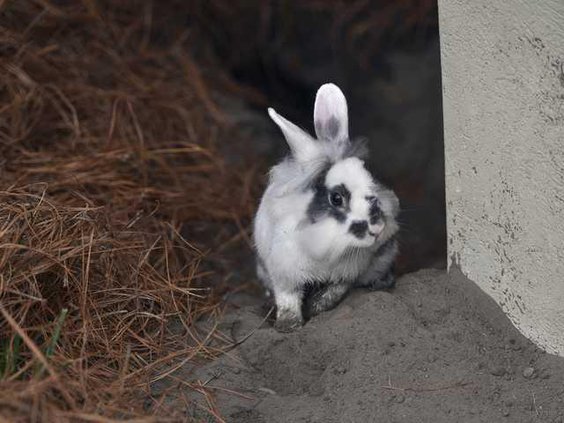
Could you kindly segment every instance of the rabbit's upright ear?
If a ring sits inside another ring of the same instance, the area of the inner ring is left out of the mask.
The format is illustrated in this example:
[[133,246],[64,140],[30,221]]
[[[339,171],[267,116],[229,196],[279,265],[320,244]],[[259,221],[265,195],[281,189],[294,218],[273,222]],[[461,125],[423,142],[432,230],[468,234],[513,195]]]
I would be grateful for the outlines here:
[[321,86],[317,92],[314,109],[314,121],[315,131],[318,139],[333,142],[348,142],[348,109],[346,99],[343,93],[335,84],[328,83]]
[[291,150],[293,157],[299,162],[307,162],[316,159],[319,154],[319,148],[316,144],[316,141],[306,132],[288,120],[276,113],[274,109],[270,108],[269,107],[268,112],[273,121],[277,124],[283,133],[286,140]]

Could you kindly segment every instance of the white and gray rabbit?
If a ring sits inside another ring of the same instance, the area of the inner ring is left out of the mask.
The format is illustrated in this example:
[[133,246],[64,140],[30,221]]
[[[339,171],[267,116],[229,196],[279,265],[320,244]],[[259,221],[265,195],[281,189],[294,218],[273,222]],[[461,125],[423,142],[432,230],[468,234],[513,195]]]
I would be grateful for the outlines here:
[[307,303],[307,313],[312,315],[334,307],[352,286],[364,286],[376,289],[390,287],[395,283],[392,267],[398,249],[396,237],[399,202],[395,194],[377,181],[365,167],[361,156],[367,152],[364,146],[350,141],[348,131],[348,112],[346,100],[341,90],[334,84],[324,84],[317,92],[314,109],[314,123],[317,139],[276,113],[272,108],[268,110],[270,116],[281,129],[291,150],[291,155],[271,169],[268,187],[264,193],[254,221],[254,240],[257,252],[257,274],[267,289],[273,294],[277,310],[275,328],[280,331],[291,331],[303,325],[302,305],[305,291],[312,285],[318,286],[318,291]]

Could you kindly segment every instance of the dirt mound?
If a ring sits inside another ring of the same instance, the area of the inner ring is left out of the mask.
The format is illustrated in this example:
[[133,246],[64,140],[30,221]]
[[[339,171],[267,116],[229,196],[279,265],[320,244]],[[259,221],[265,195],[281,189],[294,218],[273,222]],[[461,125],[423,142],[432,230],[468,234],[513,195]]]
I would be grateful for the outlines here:
[[[238,340],[245,339],[234,351],[195,373],[198,382],[217,395],[219,407],[229,422],[478,422],[560,422],[564,416],[564,360],[544,353],[520,335],[494,303],[461,275],[447,276],[444,272],[431,270],[403,276],[393,292],[354,292],[336,309],[313,318],[299,332],[279,335],[264,319],[264,313],[252,298],[228,314],[223,324],[224,330]],[[168,402],[174,403],[185,394],[166,383],[169,390]],[[196,404],[186,406],[187,415],[201,417],[205,415]],[[175,376],[181,380],[191,380],[195,376],[183,369]],[[155,393],[164,391],[164,384],[154,387]]]

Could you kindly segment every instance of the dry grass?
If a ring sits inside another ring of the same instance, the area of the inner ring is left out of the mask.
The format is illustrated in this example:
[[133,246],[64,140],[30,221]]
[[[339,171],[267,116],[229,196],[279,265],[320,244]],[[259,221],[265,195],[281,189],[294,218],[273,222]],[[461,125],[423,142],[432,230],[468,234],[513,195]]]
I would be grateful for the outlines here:
[[[225,115],[215,103],[209,87],[222,77],[208,73],[187,53],[193,49],[190,28],[175,21],[175,4],[160,8],[147,2],[75,2],[2,2],[0,87],[0,158],[0,303],[0,412],[13,420],[47,421],[121,419],[175,416],[150,394],[148,382],[158,379],[177,363],[215,356],[225,344],[216,333],[199,332],[193,323],[205,315],[217,315],[218,299],[213,294],[213,282],[220,277],[202,269],[209,252],[191,240],[186,222],[233,222],[242,227],[248,223],[254,204],[253,171],[226,166],[217,150],[218,141],[228,133],[231,140],[235,139]],[[171,319],[180,321],[185,330],[175,333],[169,328]],[[208,250],[228,240],[219,236],[204,245]]]
[[[216,93],[229,91],[257,103],[263,100],[256,93],[238,86],[214,64],[213,49],[207,41],[214,24],[239,12],[230,2],[209,1],[0,0],[0,315],[0,421],[178,421],[185,417],[151,394],[150,383],[169,376],[177,366],[218,356],[229,343],[217,331],[200,329],[194,323],[204,318],[212,322],[220,314],[218,288],[228,275],[214,272],[213,260],[230,246],[246,245],[249,224],[258,193],[256,166],[226,164],[220,152],[222,142],[237,143],[237,133],[216,100]],[[347,36],[369,45],[376,36],[370,31],[383,17],[364,13],[369,3],[362,0],[350,7],[346,2],[304,2],[308,8],[331,8],[342,23],[357,16],[367,17],[353,26],[347,24]],[[208,398],[209,415],[221,421],[211,394],[198,382],[187,384]],[[260,3],[260,16],[268,14],[269,2]],[[430,0],[424,0],[422,14],[428,13]],[[404,0],[399,3],[407,8],[416,0]]]

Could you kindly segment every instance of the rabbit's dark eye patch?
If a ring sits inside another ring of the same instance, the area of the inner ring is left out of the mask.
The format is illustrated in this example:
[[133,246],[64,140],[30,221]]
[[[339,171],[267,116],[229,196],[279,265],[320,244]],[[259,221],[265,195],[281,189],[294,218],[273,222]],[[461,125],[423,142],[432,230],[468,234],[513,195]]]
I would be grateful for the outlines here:
[[345,222],[347,218],[347,214],[349,210],[350,193],[344,184],[339,185],[329,189],[323,184],[318,184],[314,190],[314,195],[308,208],[307,213],[310,222],[314,223],[324,217],[330,216],[340,222]]
[[382,210],[381,210],[379,202],[377,200],[373,200],[372,205],[371,203],[369,214],[370,212],[370,224],[374,225],[375,224],[379,221],[382,216]]

